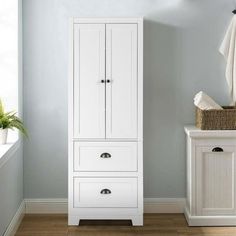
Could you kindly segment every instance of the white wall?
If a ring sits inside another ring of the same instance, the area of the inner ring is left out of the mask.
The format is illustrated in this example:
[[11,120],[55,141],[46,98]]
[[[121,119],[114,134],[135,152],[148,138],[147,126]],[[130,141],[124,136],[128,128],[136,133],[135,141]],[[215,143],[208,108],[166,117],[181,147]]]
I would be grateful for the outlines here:
[[24,113],[26,125],[30,134],[30,139],[24,143],[24,189],[26,198],[54,198],[67,197],[67,99],[69,23],[68,18],[72,16],[82,17],[100,16],[104,17],[115,16],[145,16],[144,31],[144,180],[145,197],[160,197],[176,198],[185,196],[185,141],[183,126],[194,122],[193,96],[200,90],[204,90],[222,104],[228,104],[229,100],[227,87],[224,77],[224,62],[218,51],[228,24],[232,16],[231,12],[235,6],[235,2],[230,0],[110,0],[23,0],[24,48]]

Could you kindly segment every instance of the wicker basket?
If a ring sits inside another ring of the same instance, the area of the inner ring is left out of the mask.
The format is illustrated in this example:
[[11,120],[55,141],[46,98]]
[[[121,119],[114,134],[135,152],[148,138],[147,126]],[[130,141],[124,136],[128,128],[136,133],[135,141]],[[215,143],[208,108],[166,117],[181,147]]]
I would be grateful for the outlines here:
[[223,106],[224,110],[201,110],[198,108],[196,108],[196,127],[201,129],[202,130],[236,130],[236,107],[224,107]]

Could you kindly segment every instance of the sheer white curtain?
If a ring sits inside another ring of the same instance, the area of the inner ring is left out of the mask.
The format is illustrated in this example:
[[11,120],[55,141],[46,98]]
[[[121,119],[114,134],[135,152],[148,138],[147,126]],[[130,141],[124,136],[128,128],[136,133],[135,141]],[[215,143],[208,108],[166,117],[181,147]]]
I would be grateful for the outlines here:
[[7,110],[18,110],[18,0],[0,0],[0,95],[5,105]]

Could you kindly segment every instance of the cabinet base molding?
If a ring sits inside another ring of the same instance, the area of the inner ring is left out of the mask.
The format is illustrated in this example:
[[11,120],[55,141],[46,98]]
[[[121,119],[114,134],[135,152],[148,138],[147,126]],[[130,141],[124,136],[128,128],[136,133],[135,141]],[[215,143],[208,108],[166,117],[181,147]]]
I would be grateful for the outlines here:
[[81,219],[82,220],[107,220],[105,219],[112,220],[117,220],[119,217],[119,220],[131,220],[134,227],[135,226],[142,226],[143,224],[143,215],[134,215],[130,216],[126,215],[120,215],[118,218],[117,215],[106,215],[104,216],[100,215],[95,217],[92,215],[75,215],[77,216],[72,215],[68,215],[68,225],[73,226],[79,225]]
[[184,213],[185,216],[189,226],[236,226],[236,216],[191,216],[187,208],[185,208]]

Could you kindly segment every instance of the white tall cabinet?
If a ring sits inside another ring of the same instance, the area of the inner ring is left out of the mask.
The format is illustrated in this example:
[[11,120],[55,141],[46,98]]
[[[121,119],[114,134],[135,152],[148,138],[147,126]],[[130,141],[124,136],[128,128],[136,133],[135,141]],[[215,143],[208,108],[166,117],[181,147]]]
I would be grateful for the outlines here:
[[143,225],[143,219],[143,20],[139,18],[71,18],[70,60],[69,97],[69,124],[68,128],[69,154],[69,214],[68,218],[69,225],[78,225],[81,219],[131,219],[134,225]]

